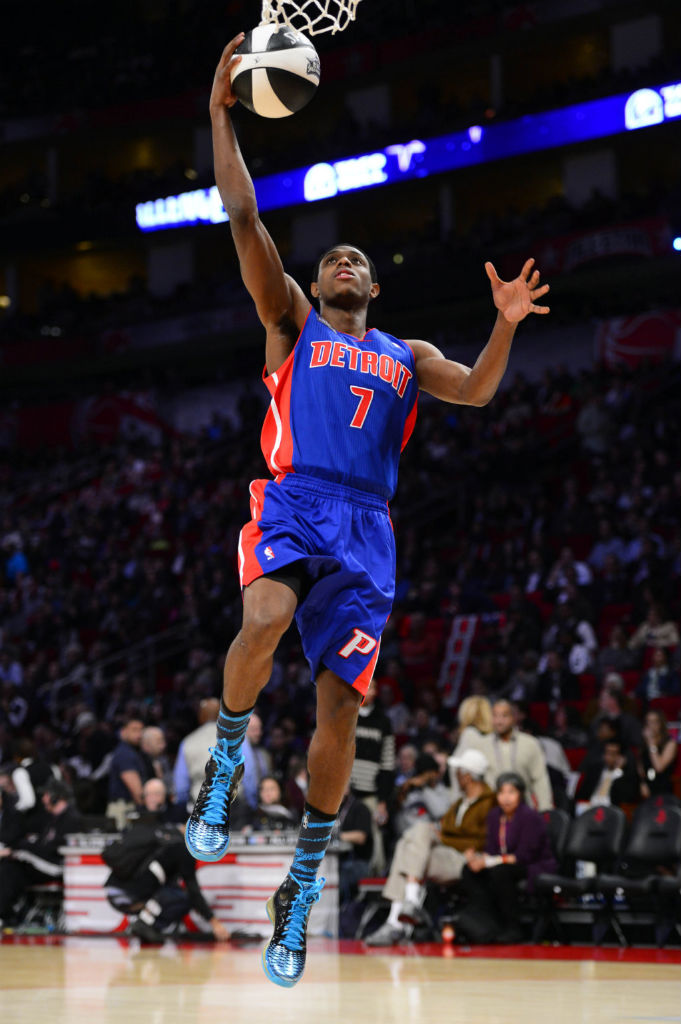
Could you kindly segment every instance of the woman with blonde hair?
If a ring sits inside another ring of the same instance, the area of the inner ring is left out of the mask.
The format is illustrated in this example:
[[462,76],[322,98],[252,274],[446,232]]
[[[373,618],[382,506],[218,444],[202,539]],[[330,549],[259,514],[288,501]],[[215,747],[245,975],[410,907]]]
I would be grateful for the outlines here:
[[[484,737],[492,731],[492,713],[490,701],[485,696],[473,695],[464,699],[459,707],[458,714],[459,729],[457,742],[454,752],[450,757],[450,761],[461,756],[465,750],[474,749],[484,752]],[[456,778],[456,773],[450,766],[450,787],[455,796],[459,796],[459,790]]]
[[483,735],[489,734],[492,730],[492,714],[490,701],[485,696],[470,696],[462,701],[458,713],[458,718],[460,730],[459,737],[459,744],[467,730],[472,729]]

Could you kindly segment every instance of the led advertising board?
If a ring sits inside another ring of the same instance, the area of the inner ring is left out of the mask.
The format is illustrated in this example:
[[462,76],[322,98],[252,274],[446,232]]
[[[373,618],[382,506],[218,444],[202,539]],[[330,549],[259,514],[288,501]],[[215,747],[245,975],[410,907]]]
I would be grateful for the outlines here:
[[[391,145],[381,150],[262,177],[253,181],[260,211],[321,201],[351,191],[381,186],[499,160],[527,153],[558,147],[645,128],[681,117],[681,82],[619,95],[483,126],[475,125],[466,130],[429,139]],[[213,186],[144,202],[136,205],[136,221],[139,229],[146,232],[199,224],[218,224],[227,220],[217,189]]]

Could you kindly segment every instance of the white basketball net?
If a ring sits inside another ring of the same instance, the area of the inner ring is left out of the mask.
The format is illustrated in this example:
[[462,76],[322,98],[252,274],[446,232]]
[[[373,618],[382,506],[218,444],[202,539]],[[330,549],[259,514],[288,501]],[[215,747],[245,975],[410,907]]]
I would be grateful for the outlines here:
[[261,24],[270,23],[284,24],[307,35],[313,35],[328,32],[334,34],[345,29],[356,16],[356,10],[360,0],[262,0]]

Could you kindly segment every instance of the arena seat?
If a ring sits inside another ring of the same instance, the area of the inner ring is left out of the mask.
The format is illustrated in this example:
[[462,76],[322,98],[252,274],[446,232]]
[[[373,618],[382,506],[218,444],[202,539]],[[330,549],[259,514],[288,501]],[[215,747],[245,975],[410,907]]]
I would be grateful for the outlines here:
[[550,708],[548,702],[532,702],[529,706],[529,714],[531,719],[544,731],[548,729],[550,718]]
[[382,892],[387,880],[386,877],[371,876],[360,879],[358,883],[358,901],[364,905],[356,928],[355,937],[360,940],[368,932],[369,928],[378,912],[387,905],[382,898]]
[[681,717],[681,696],[669,696],[665,697],[654,698],[650,701],[648,706],[649,710],[657,710],[663,713],[668,722],[680,721]]
[[623,680],[625,693],[630,693],[634,691],[640,680],[641,674],[639,670],[627,670],[619,673]]
[[540,591],[526,594],[527,599],[533,603],[538,608],[543,622],[548,622],[553,614],[554,610],[554,605],[551,603],[544,600]]
[[427,620],[425,631],[425,635],[439,653],[443,645],[445,636],[445,623],[443,618],[439,617],[434,617]]
[[592,533],[571,534],[564,538],[561,547],[569,547],[577,560],[586,560],[593,546],[594,540]]
[[622,945],[627,943],[614,902],[615,894],[622,894],[630,903],[630,910],[638,903],[655,908],[655,941],[662,946],[674,922],[674,907],[659,888],[660,877],[674,877],[678,883],[678,875],[681,870],[681,811],[671,804],[661,804],[653,797],[639,806],[635,812],[629,837],[620,864],[620,872],[612,874],[598,874],[594,880],[594,890],[605,899],[606,919],[613,925]]
[[27,904],[21,923],[20,928],[39,928],[51,932],[65,932],[65,921],[63,905],[63,882],[59,880],[29,886],[24,893]]
[[[577,877],[576,866],[579,861],[595,862],[598,874],[612,870],[620,856],[626,828],[626,819],[622,809],[612,806],[598,806],[590,808],[571,822],[565,848],[566,865],[558,873],[542,873],[536,878],[535,887],[538,895],[543,898],[543,918],[546,924],[552,923],[560,940],[566,941],[557,912],[556,902],[567,900],[581,901],[583,897],[594,892],[595,877]],[[607,904],[604,908],[594,908],[592,923],[594,941],[599,944],[611,923],[614,927],[620,941],[626,943],[617,919],[613,917]],[[536,932],[534,939],[539,942],[544,936]]]
[[[567,812],[557,808],[542,811],[542,815],[548,830],[552,849],[559,871],[564,866],[565,850],[572,820]],[[528,893],[526,908],[531,912],[533,924],[532,941],[539,941],[545,932],[548,921],[546,913],[546,908],[539,897]],[[520,883],[520,887],[527,892],[527,882]]]
[[634,605],[628,601],[623,603],[618,603],[608,604],[603,607],[600,613],[597,629],[597,635],[601,645],[606,645],[611,631],[614,626],[620,624],[626,629],[629,624]]
[[588,707],[591,702],[590,699],[580,698],[580,700],[574,701],[567,701],[565,705],[575,709],[582,720]]
[[581,699],[585,699],[589,700],[595,697],[598,689],[598,683],[596,675],[594,673],[586,672],[580,674],[578,678],[580,690]]
[[577,772],[587,752],[585,747],[581,748],[569,748],[565,750],[566,756],[572,770]]

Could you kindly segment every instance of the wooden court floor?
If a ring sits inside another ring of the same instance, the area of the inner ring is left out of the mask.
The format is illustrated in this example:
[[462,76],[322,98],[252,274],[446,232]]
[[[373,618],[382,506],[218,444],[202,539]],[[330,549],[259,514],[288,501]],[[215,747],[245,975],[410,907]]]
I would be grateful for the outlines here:
[[268,982],[261,970],[258,947],[188,946],[141,947],[133,940],[71,938],[55,945],[0,944],[0,1020],[5,1024],[358,1024],[590,1024],[681,1022],[681,955],[671,953],[665,962],[643,963],[597,960],[534,959],[536,951],[515,948],[499,958],[471,955],[452,947],[432,947],[426,956],[416,946],[400,951],[367,951],[359,944],[342,953],[337,943],[312,940],[304,979],[292,990],[281,989]]

